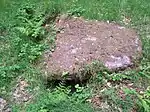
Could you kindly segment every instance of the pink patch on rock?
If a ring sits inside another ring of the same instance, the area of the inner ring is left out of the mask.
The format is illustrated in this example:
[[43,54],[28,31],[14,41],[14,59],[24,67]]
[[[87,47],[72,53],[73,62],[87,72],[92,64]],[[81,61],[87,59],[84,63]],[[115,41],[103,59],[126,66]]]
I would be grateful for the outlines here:
[[105,64],[105,66],[109,69],[113,70],[119,68],[125,68],[130,66],[134,64],[132,63],[130,58],[129,57],[124,55],[125,56],[110,56],[111,61],[110,59],[110,61],[106,61]]

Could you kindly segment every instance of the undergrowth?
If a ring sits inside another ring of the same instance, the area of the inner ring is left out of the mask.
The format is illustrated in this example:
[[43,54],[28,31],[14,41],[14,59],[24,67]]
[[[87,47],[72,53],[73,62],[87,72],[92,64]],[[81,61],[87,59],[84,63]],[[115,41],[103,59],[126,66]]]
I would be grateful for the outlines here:
[[[17,77],[23,77],[30,83],[32,92],[35,93],[34,96],[33,101],[29,102],[22,106],[12,103],[13,111],[16,112],[24,111],[29,112],[79,112],[110,111],[120,111],[127,112],[131,111],[144,112],[149,112],[150,108],[150,61],[150,29],[149,25],[150,19],[150,14],[149,10],[150,6],[149,0],[112,0],[114,1],[106,0],[92,0],[88,1],[82,0],[42,0],[44,1],[36,0],[20,0],[22,1],[14,0],[2,0],[0,9],[0,58],[0,95],[9,100],[9,96],[16,81]],[[100,71],[90,79],[86,86],[76,84],[74,93],[71,92],[71,88],[60,85],[55,88],[48,88],[48,89],[44,87],[44,81],[42,77],[41,72],[36,65],[45,50],[52,48],[55,40],[55,36],[56,32],[54,29],[54,25],[53,23],[56,17],[60,14],[65,14],[72,16],[82,16],[87,19],[94,19],[106,21],[116,22],[123,25],[136,29],[141,38],[143,45],[143,57],[140,62],[137,69],[124,71],[116,73],[109,72],[105,71]],[[95,107],[95,103],[92,102],[92,100],[97,94],[100,98],[101,104],[105,104],[104,108],[99,107],[94,110],[91,106]]]

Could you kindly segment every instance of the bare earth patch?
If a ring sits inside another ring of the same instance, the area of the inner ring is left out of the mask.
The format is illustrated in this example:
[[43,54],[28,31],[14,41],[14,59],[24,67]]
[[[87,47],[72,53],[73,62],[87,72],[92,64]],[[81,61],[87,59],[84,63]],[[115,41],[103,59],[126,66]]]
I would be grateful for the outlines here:
[[10,107],[6,100],[4,100],[4,99],[0,97],[0,112],[12,112]]
[[26,88],[29,87],[29,84],[24,80],[20,78],[19,78],[17,82],[17,84],[13,91],[12,92],[12,102],[14,102],[16,104],[22,104],[31,100],[33,96],[28,92]]
[[97,21],[88,21],[81,18],[78,18],[72,17],[70,18],[61,18],[56,22],[56,26],[59,30],[56,37],[56,46],[55,51],[45,56],[46,68],[46,73],[49,74],[54,77],[58,75],[59,74],[60,75],[56,78],[60,78],[64,75],[74,76],[86,65],[90,64],[94,61],[96,60],[102,62],[104,66],[111,70],[122,69],[124,69],[133,65],[133,59],[136,59],[140,57],[142,52],[141,41],[140,42],[139,37],[137,34],[133,29],[129,29],[121,26],[114,23],[110,23]]

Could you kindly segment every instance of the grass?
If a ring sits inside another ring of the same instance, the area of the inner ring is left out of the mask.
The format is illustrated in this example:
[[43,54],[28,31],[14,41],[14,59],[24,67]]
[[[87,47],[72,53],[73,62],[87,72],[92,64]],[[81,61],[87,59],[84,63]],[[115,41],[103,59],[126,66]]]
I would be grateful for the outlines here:
[[[131,111],[131,109],[139,110],[139,112],[148,112],[149,107],[150,103],[150,94],[148,88],[150,85],[150,29],[149,25],[150,21],[150,5],[149,0],[105,0],[90,0],[85,2],[85,0],[19,0],[21,1],[15,0],[2,0],[0,3],[1,6],[0,11],[0,78],[1,76],[0,85],[0,95],[4,97],[9,100],[10,94],[12,88],[15,84],[16,78],[20,77],[24,77],[30,84],[32,93],[36,93],[33,102],[28,102],[22,106],[11,103],[14,108],[13,112],[19,112],[24,110],[28,112],[91,112],[96,111],[85,101],[97,94],[102,97],[103,102],[107,102],[110,106],[109,110],[118,112],[120,107],[125,112]],[[46,43],[54,41],[54,37],[55,31],[51,34],[45,31],[43,36],[38,36],[42,34],[41,26],[45,22],[39,20],[50,18],[54,18],[58,13],[62,14],[66,13],[77,16],[82,16],[87,19],[94,19],[98,20],[115,22],[124,25],[124,26],[136,29],[142,41],[143,49],[143,57],[138,65],[140,69],[136,70],[130,70],[119,73],[108,73],[104,71],[97,73],[97,75],[90,80],[85,87],[77,87],[78,93],[77,91],[71,95],[67,92],[71,89],[64,87],[59,86],[53,90],[52,88],[46,89],[44,83],[44,79],[42,78],[41,71],[35,66],[38,59],[42,54],[45,49],[51,47]],[[118,94],[122,87],[125,81],[128,81],[134,85],[134,88],[129,90],[122,88],[127,91],[125,92],[127,95],[126,99],[122,99]],[[31,8],[34,12],[33,17],[27,17],[30,15],[24,15],[24,12],[19,12],[24,8]],[[132,92],[138,88],[142,88],[143,94],[139,92]],[[25,18],[28,18],[26,22],[23,20],[18,18],[18,15]],[[125,20],[129,20],[131,21],[127,24]],[[107,109],[99,109],[102,111],[106,111]],[[29,25],[30,21],[33,25]],[[134,102],[133,98],[137,99]],[[118,86],[121,88],[114,88]],[[109,83],[109,82],[111,82],[111,87]],[[37,24],[41,24],[38,26]],[[29,31],[33,31],[29,33]],[[106,90],[103,92],[102,90]]]

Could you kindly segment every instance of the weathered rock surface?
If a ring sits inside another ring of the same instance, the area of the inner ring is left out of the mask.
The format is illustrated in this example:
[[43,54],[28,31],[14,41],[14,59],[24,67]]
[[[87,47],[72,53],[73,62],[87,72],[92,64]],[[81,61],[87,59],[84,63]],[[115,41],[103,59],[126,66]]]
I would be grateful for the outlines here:
[[60,30],[57,34],[56,39],[56,48],[54,52],[50,52],[45,56],[45,60],[46,64],[45,68],[47,75],[52,75],[52,73],[54,77],[58,75],[58,74],[61,75],[57,77],[61,78],[62,73],[67,73],[71,75],[72,76],[76,74],[77,74],[80,69],[83,69],[83,66],[87,65],[91,63],[95,60],[102,62],[104,66],[111,70],[117,70],[121,68],[125,68],[129,67],[133,65],[132,60],[134,58],[139,58],[141,55],[142,50],[141,43],[137,34],[133,29],[129,29],[121,26],[114,23],[110,23],[95,21],[87,21],[81,18],[71,18],[67,19],[60,19],[56,23],[56,27]]

